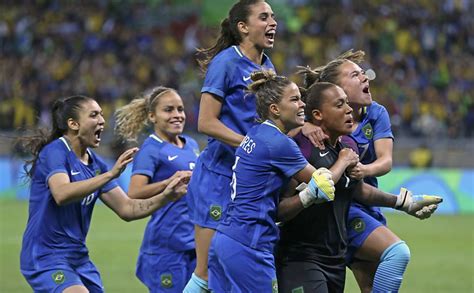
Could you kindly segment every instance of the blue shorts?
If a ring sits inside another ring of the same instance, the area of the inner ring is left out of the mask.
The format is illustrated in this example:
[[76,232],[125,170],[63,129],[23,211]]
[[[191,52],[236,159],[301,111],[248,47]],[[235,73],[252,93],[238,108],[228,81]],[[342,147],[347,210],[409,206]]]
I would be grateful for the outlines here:
[[386,220],[382,213],[381,213],[379,209],[375,210],[365,208],[358,205],[351,204],[348,217],[347,225],[348,245],[346,255],[346,262],[349,266],[354,260],[354,255],[368,237],[374,230],[380,226],[386,226]]
[[221,219],[224,218],[226,208],[231,199],[231,178],[211,171],[198,159],[188,186],[188,191],[186,196],[191,220],[194,224],[202,227],[214,229],[215,230]]
[[136,275],[140,281],[148,287],[149,292],[177,292],[181,293],[186,285],[191,276],[196,264],[196,255],[194,250],[159,254],[148,254],[140,252],[137,263]]
[[214,292],[278,292],[278,287],[276,277],[276,271],[274,261],[274,257],[272,253],[256,250],[244,245],[222,233],[217,231],[212,240],[209,252],[209,263],[208,267],[209,273],[209,288]]
[[32,288],[34,292],[61,292],[67,288],[76,285],[81,285],[86,287],[91,292],[104,292],[103,285],[98,270],[90,260],[78,266],[65,266],[64,264],[59,266],[60,268],[41,270],[33,270],[35,271],[25,270],[21,271],[27,281]]

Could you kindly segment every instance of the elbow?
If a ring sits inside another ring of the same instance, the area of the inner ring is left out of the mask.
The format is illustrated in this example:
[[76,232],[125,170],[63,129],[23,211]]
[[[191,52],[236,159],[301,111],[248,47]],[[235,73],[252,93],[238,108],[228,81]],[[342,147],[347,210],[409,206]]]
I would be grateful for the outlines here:
[[208,118],[205,118],[200,116],[198,120],[198,132],[203,134],[210,135],[210,130],[212,126],[212,120]]
[[58,195],[54,193],[52,193],[52,196],[55,202],[58,206],[63,206],[67,204],[68,202],[66,198],[66,197]]

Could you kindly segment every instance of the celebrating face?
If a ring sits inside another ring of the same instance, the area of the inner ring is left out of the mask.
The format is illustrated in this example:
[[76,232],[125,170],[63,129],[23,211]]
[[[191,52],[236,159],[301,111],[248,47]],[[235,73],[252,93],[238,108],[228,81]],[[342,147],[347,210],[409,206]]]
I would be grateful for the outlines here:
[[369,81],[363,70],[355,63],[351,61],[346,61],[339,67],[340,71],[338,80],[338,84],[346,93],[348,97],[350,103],[357,106],[367,106],[372,103],[372,99],[369,87]]
[[98,147],[101,139],[101,133],[103,132],[104,128],[105,121],[103,117],[102,109],[97,102],[91,99],[92,100],[88,100],[81,104],[81,109],[79,113],[79,117],[76,125],[77,127],[79,140],[83,146],[87,147],[91,147],[95,148]]
[[277,104],[279,119],[284,127],[285,130],[288,131],[297,127],[304,125],[304,121],[305,117],[304,110],[305,103],[301,99],[301,95],[299,89],[296,84],[292,82],[287,86],[285,87],[281,101]]
[[243,28],[247,35],[250,41],[257,47],[263,49],[273,48],[274,43],[274,39],[276,31],[277,23],[274,17],[274,14],[269,4],[263,1],[250,6],[251,10],[250,14]]
[[150,119],[154,124],[154,128],[156,133],[162,138],[171,140],[182,133],[184,128],[186,115],[185,117],[184,106],[181,97],[174,91],[170,90],[160,96],[157,104],[153,112],[149,114]]

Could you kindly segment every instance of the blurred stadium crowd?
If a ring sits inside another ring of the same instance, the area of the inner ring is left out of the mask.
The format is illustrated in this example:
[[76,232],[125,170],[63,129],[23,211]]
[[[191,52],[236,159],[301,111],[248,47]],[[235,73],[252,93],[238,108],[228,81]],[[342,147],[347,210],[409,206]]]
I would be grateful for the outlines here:
[[[0,117],[0,130],[9,130],[41,124],[48,120],[50,102],[56,98],[76,94],[93,96],[100,102],[109,121],[116,107],[128,101],[139,92],[160,84],[178,89],[187,107],[187,128],[191,131],[196,129],[199,94],[202,79],[195,58],[195,47],[208,47],[218,32],[219,20],[233,1],[191,0],[166,1],[162,0],[134,1],[74,1],[41,0],[37,1],[3,1],[0,5]],[[367,55],[365,68],[373,68],[377,73],[377,79],[370,84],[374,99],[387,107],[392,117],[393,130],[397,136],[466,138],[474,136],[474,17],[474,3],[469,0],[397,0],[276,0],[271,2],[278,19],[277,41],[274,49],[269,52],[279,73],[289,75],[294,74],[297,65],[317,66],[350,48],[366,50]]]

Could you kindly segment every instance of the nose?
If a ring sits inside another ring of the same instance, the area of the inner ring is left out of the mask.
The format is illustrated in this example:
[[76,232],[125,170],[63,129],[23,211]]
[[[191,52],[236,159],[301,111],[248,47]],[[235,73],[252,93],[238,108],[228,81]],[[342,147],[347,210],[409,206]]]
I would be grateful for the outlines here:
[[277,23],[277,22],[275,18],[274,17],[270,17],[270,21],[269,24],[270,26],[274,26],[276,29]]
[[105,124],[105,120],[103,115],[102,114],[98,115],[100,116],[99,120],[99,124],[102,124],[100,125]]

